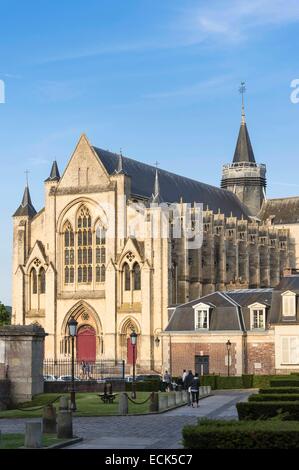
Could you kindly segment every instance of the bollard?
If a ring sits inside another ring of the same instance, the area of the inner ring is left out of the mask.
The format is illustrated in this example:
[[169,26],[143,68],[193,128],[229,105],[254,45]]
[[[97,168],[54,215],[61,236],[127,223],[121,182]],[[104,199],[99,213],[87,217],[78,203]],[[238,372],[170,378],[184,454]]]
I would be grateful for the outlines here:
[[24,444],[25,448],[41,448],[42,446],[42,426],[41,422],[26,422],[25,440]]
[[121,393],[120,395],[119,404],[118,408],[119,414],[123,415],[127,415],[128,413],[128,397],[126,393]]
[[68,410],[69,408],[68,404],[69,400],[68,397],[64,396],[62,396],[61,398],[60,396],[59,405],[59,410]]
[[175,405],[175,397],[174,392],[170,392],[168,395],[168,407],[174,407]]
[[159,396],[157,392],[152,392],[150,400],[149,411],[150,412],[158,412],[159,410]]
[[187,396],[188,392],[185,390],[183,390],[182,395],[182,400],[185,404],[188,400],[188,394]]
[[211,386],[207,386],[207,392],[209,396],[211,393]]
[[204,388],[205,387],[201,386],[199,388],[199,396],[202,397],[204,396]]
[[176,392],[175,393],[175,401],[176,405],[181,404],[182,402],[182,391],[178,391]]
[[51,404],[46,406],[45,406],[43,410],[43,434],[55,434],[57,431],[56,415],[56,411],[55,407]]
[[167,409],[168,405],[168,397],[165,395],[159,395],[159,411],[161,411]]
[[58,415],[57,422],[57,437],[60,438],[72,438],[73,436],[72,421],[72,412],[68,410],[61,410]]

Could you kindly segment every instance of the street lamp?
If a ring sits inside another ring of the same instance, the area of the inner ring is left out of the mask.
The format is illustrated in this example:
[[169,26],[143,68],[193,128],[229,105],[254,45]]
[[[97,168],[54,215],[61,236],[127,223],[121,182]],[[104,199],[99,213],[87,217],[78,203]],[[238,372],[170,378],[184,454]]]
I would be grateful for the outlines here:
[[72,346],[71,350],[72,352],[72,363],[71,376],[72,374],[71,391],[70,393],[71,397],[71,403],[70,407],[71,411],[76,411],[75,391],[74,376],[74,339],[77,333],[77,326],[78,324],[76,320],[72,317],[68,322],[69,334],[71,338]]
[[227,362],[228,368],[228,376],[230,376],[230,359],[231,343],[229,339],[226,343],[227,351],[227,358],[228,364]]
[[134,400],[136,398],[135,375],[135,371],[136,355],[136,351],[137,335],[135,331],[132,331],[131,335],[130,336],[131,344],[133,348],[133,372],[132,391],[131,396]]

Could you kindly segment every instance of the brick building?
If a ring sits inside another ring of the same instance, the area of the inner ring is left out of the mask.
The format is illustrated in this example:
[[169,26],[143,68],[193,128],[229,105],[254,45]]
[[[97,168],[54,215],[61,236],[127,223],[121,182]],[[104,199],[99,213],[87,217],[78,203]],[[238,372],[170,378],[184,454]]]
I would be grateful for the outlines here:
[[173,375],[180,375],[183,369],[190,369],[202,374],[213,373],[223,375],[260,374],[279,374],[299,371],[299,273],[291,270],[285,274],[277,287],[264,289],[242,289],[223,292],[216,292],[179,306],[170,310],[171,315],[169,323],[164,332],[162,342],[165,366],[169,368]]

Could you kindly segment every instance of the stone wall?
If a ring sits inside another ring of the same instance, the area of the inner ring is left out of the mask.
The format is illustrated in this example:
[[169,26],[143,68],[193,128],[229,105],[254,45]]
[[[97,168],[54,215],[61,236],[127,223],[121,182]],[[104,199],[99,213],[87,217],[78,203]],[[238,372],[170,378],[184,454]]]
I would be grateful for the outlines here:
[[10,381],[6,379],[2,379],[4,380],[0,380],[0,411],[3,410],[7,409],[7,408],[10,404]]
[[[9,325],[0,328],[0,362],[2,373],[2,379],[7,378],[11,384],[10,393],[11,401],[15,403],[31,400],[33,396],[39,393],[43,393],[43,369],[44,347],[44,339],[46,335],[43,329],[37,325],[29,325],[25,326],[17,325]],[[3,377],[4,371],[6,377]]]

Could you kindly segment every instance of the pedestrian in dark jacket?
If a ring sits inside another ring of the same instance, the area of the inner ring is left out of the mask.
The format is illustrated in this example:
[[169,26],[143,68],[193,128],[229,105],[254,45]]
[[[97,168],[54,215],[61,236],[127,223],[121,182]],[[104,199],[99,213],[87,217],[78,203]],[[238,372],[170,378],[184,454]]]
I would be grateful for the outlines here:
[[184,388],[187,392],[188,404],[189,407],[191,404],[191,394],[189,389],[190,389],[191,384],[194,377],[191,370],[190,369],[184,381]]
[[196,402],[198,408],[199,396],[199,389],[200,383],[198,373],[196,373],[191,383],[191,387],[192,403],[192,407],[194,407],[194,403]]

